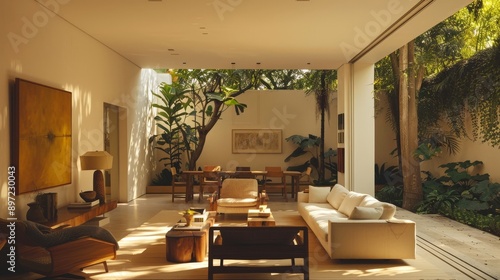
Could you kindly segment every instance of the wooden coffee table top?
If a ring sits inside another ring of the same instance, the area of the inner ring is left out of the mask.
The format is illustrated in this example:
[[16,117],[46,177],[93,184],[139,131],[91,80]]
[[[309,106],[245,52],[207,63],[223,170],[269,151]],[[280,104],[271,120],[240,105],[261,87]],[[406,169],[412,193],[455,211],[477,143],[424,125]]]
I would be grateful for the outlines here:
[[276,224],[275,220],[270,209],[268,207],[264,212],[264,216],[262,216],[261,212],[257,209],[250,209],[248,212],[247,225],[250,226],[275,226]]

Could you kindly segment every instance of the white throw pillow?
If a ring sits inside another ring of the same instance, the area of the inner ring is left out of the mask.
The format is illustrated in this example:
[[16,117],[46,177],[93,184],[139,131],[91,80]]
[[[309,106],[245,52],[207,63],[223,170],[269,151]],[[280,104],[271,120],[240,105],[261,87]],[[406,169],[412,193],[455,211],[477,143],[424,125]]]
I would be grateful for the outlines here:
[[367,195],[364,199],[359,206],[368,207],[373,207],[371,208],[377,207],[381,207],[383,208],[383,212],[381,217],[379,218],[382,219],[386,220],[388,219],[392,219],[395,214],[396,210],[396,206],[392,204],[384,202],[381,202],[369,195]]
[[340,206],[342,202],[349,192],[346,188],[339,184],[336,184],[332,189],[328,195],[327,198],[328,203],[335,209],[339,209]]
[[330,188],[328,187],[321,187],[309,186],[309,203],[326,203],[327,201],[327,196],[330,191]]
[[366,207],[356,206],[351,213],[351,214],[348,219],[357,220],[378,219],[382,216],[383,211],[383,207]]
[[360,204],[365,197],[367,195],[350,191],[347,195],[342,202],[338,210],[340,212],[349,217],[354,208]]

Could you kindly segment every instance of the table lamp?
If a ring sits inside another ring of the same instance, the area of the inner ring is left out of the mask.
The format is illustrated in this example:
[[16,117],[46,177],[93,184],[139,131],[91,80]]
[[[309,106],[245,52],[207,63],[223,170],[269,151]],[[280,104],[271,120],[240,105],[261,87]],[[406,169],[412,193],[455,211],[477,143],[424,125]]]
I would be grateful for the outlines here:
[[90,151],[80,156],[81,170],[95,170],[93,177],[93,189],[96,193],[96,198],[99,199],[101,205],[105,202],[105,197],[104,176],[102,170],[107,170],[112,168],[112,164],[113,158],[108,152],[104,151]]

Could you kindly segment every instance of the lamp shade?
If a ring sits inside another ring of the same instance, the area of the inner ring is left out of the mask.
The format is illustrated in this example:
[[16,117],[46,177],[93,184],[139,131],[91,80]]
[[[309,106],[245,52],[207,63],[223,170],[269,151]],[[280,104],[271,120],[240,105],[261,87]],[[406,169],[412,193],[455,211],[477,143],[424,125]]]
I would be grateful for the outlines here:
[[90,151],[80,156],[81,170],[105,170],[110,169],[112,168],[113,156],[111,156],[108,152],[104,151]]

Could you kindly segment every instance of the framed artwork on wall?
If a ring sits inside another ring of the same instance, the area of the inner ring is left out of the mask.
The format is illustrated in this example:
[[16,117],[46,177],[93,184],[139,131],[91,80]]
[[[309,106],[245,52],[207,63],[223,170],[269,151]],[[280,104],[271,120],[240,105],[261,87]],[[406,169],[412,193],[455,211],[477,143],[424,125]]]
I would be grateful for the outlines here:
[[11,109],[12,114],[11,139],[11,159],[12,165],[16,170],[16,194],[28,193],[71,183],[72,171],[72,96],[70,92],[17,78],[15,82],[15,91],[13,95]]
[[241,153],[282,153],[282,130],[278,129],[232,129],[232,153],[240,154]]
[[338,114],[338,130],[344,130],[344,113],[340,113],[342,114]]

